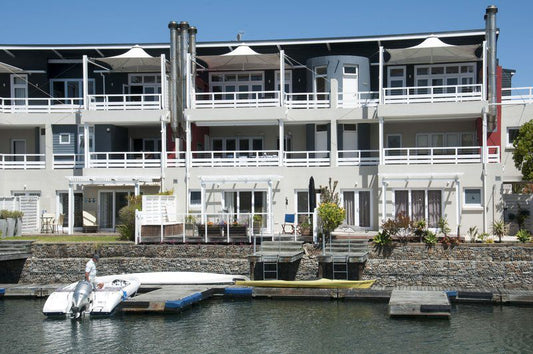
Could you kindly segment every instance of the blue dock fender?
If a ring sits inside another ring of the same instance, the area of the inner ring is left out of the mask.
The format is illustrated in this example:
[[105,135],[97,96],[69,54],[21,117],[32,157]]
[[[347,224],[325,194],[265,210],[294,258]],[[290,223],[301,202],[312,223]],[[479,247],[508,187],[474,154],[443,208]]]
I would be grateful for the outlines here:
[[124,290],[123,289],[122,301],[125,301],[128,297],[127,292]]
[[457,291],[446,291],[446,293],[449,299],[450,298],[456,298],[457,296]]
[[250,287],[246,287],[244,288],[225,288],[224,291],[224,295],[226,296],[245,297],[251,297],[254,290]]
[[200,293],[196,293],[191,295],[190,295],[179,300],[169,300],[165,302],[165,309],[180,309],[193,304],[202,300],[202,294]]
[[5,294],[5,288],[0,288],[0,297],[3,297]]

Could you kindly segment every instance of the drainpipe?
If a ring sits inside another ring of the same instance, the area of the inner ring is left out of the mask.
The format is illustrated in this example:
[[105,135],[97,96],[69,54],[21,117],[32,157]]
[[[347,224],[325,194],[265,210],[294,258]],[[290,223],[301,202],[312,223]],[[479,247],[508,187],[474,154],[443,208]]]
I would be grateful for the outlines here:
[[177,49],[178,51],[178,26],[177,22],[173,21],[169,23],[168,27],[170,30],[170,57],[171,67],[170,84],[169,93],[170,97],[169,101],[170,109],[170,120],[172,131],[173,137],[176,138],[178,137],[178,99],[177,88],[178,66],[177,59],[178,61]]
[[492,5],[487,7],[485,16],[486,26],[487,52],[488,66],[488,102],[489,106],[488,119],[488,130],[492,132],[496,129],[497,109],[496,102],[497,104],[497,80],[496,75],[497,59],[496,30],[497,32],[496,23],[496,14],[498,10],[497,6]]

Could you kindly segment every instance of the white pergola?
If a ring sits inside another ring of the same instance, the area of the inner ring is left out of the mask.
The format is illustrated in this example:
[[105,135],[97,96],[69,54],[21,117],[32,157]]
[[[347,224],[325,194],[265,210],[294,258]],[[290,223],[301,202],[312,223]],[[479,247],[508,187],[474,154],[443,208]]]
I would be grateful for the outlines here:
[[205,198],[206,185],[211,184],[244,183],[266,183],[268,187],[267,200],[268,229],[273,230],[272,200],[273,188],[273,183],[282,179],[284,177],[277,175],[231,175],[229,176],[200,176],[201,190],[201,197],[202,203],[201,208],[202,218],[204,218],[206,213]]
[[74,191],[77,186],[133,186],[135,196],[140,195],[140,187],[150,185],[155,186],[159,186],[161,182],[161,176],[139,176],[135,177],[119,176],[66,176],[67,180],[69,181],[68,200],[68,234],[72,234],[74,226]]
[[382,199],[382,220],[385,221],[386,217],[386,193],[389,182],[394,181],[427,181],[428,183],[432,181],[444,181],[446,182],[455,183],[456,199],[456,215],[457,225],[460,225],[462,211],[461,206],[460,179],[464,173],[412,173],[408,174],[400,173],[381,173],[377,176],[381,177]]

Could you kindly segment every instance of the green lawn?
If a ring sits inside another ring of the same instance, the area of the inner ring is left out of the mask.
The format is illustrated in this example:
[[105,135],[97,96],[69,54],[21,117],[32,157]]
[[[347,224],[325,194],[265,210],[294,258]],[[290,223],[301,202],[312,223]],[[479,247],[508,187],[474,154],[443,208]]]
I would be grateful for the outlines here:
[[25,236],[9,238],[3,240],[33,240],[39,242],[100,242],[98,243],[107,242],[118,242],[116,241],[126,242],[120,240],[120,235],[32,235],[25,235]]

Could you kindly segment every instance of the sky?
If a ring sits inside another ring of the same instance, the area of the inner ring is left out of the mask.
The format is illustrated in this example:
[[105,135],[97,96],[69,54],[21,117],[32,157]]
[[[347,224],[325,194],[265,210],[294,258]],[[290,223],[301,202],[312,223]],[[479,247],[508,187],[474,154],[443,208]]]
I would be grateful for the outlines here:
[[485,9],[489,4],[498,6],[497,25],[500,29],[498,44],[498,57],[502,67],[517,70],[513,80],[513,87],[533,86],[533,39],[533,27],[531,19],[533,11],[533,0],[501,0],[497,1],[461,0],[436,1],[432,0],[376,0],[370,1],[350,0],[346,1],[254,0],[172,0],[141,1],[137,0],[46,0],[20,0],[3,7],[0,25],[0,45],[11,44],[98,44],[121,43],[163,43],[169,41],[168,22],[173,21],[186,21],[198,28],[198,42],[235,40],[237,33],[243,32],[242,39],[247,40],[363,36],[479,29],[483,29]]

